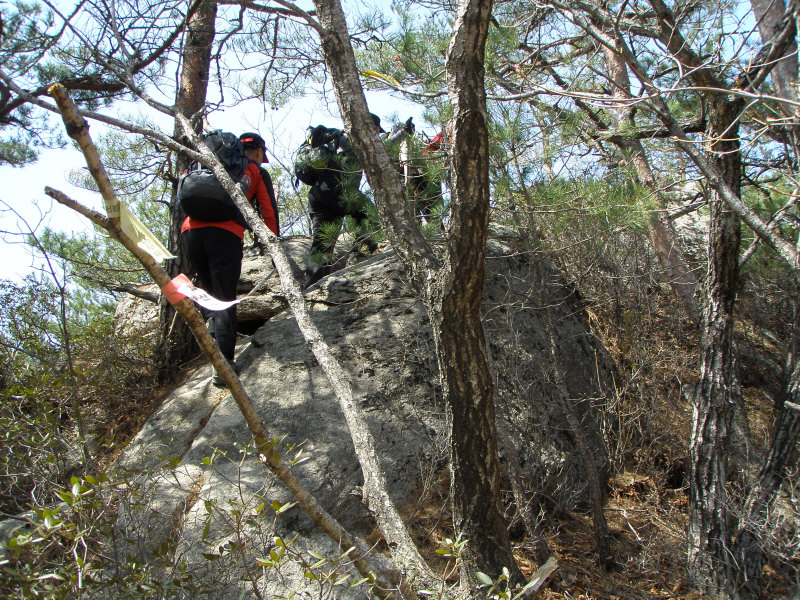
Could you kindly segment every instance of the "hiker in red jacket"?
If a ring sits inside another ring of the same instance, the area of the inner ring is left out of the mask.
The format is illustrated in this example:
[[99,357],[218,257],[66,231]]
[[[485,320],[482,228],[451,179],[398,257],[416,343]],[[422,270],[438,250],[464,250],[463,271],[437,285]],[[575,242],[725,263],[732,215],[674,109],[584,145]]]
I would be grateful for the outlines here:
[[[225,301],[235,300],[243,256],[243,236],[246,228],[235,220],[213,221],[203,221],[187,216],[181,228],[181,241],[196,273],[199,286],[215,298]],[[277,215],[274,207],[274,191],[268,188],[259,171],[259,165],[266,160],[264,140],[256,134],[250,134],[250,152],[245,147],[245,153],[250,158],[242,182],[248,185],[246,196],[255,206],[265,223],[274,234],[278,236]],[[212,312],[213,322],[209,331],[216,340],[222,354],[238,372],[234,362],[234,355],[237,327],[236,304],[225,310]],[[218,387],[224,387],[224,382],[216,373],[211,383]]]
[[240,135],[239,138],[243,145],[245,153],[248,159],[248,166],[247,175],[254,179],[252,175],[253,166],[257,170],[263,182],[269,196],[272,208],[272,214],[274,218],[274,226],[260,209],[260,205],[256,205],[256,209],[265,221],[269,228],[277,235],[279,231],[279,217],[277,204],[272,181],[269,172],[260,165],[269,162],[266,155],[265,144],[264,140],[256,133],[248,132]]

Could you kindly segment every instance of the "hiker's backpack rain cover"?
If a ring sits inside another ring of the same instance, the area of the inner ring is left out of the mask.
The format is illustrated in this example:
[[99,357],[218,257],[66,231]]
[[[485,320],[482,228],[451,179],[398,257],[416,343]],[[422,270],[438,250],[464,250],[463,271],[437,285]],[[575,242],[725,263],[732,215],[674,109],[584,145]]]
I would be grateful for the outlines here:
[[[178,200],[186,214],[195,219],[213,222],[233,220],[246,227],[246,221],[232,199],[210,169],[197,162],[193,162],[179,184]],[[233,133],[214,131],[204,136],[203,142],[215,155],[235,183],[241,183],[248,163],[241,141]]]

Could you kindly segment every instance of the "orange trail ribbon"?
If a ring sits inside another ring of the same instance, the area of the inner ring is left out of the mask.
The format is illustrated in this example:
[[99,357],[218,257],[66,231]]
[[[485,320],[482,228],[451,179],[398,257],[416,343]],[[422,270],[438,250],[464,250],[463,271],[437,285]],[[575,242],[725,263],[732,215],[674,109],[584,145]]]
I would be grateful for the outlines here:
[[187,296],[186,295],[178,291],[178,287],[188,284],[191,285],[191,282],[185,274],[181,273],[174,278],[160,289],[171,304],[175,304]]

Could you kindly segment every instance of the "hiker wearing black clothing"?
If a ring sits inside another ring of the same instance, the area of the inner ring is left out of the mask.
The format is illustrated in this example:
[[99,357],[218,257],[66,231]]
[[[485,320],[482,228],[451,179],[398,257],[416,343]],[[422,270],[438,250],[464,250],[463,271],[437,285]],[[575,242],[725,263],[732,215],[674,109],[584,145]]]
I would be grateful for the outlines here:
[[[193,164],[182,179],[178,194],[187,216],[181,227],[181,240],[196,274],[198,286],[220,301],[235,300],[243,256],[243,239],[246,226],[241,214],[224,191],[220,193],[220,203],[205,202],[203,197],[214,198],[219,184],[215,177],[201,166]],[[234,134],[215,132],[203,139],[235,181],[240,184],[268,227],[277,235],[277,213],[274,209],[274,192],[268,189],[259,172],[257,160],[248,160],[242,143]],[[223,356],[236,368],[234,360],[237,327],[236,304],[226,309],[213,312],[209,331],[215,339]],[[205,212],[192,214],[189,201],[193,199],[203,206]],[[217,388],[225,385],[217,373],[212,381]],[[264,157],[264,147],[261,145],[260,156]],[[189,193],[193,189],[200,189],[199,193]],[[201,182],[192,187],[194,180]]]
[[[307,141],[300,148],[295,166],[295,172],[299,180],[311,186],[308,193],[308,206],[311,222],[312,241],[302,286],[303,291],[332,271],[333,251],[345,217],[350,216],[356,221],[356,240],[353,250],[364,255],[373,254],[378,246],[370,236],[374,227],[368,213],[370,200],[358,189],[362,174],[361,168],[343,131],[319,126],[308,129]],[[373,115],[377,127],[381,133],[379,117]]]

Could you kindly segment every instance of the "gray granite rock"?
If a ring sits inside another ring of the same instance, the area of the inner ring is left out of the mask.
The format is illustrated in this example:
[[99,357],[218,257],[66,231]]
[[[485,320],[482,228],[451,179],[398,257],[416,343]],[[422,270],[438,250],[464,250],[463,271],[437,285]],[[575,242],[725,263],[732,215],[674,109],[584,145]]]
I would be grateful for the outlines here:
[[[267,597],[288,595],[293,589],[317,593],[321,581],[308,578],[304,561],[315,562],[309,550],[334,560],[340,551],[296,506],[276,516],[270,504],[292,502],[288,494],[272,477],[253,452],[248,430],[230,394],[210,386],[211,367],[201,367],[163,403],[118,460],[116,468],[135,486],[141,502],[122,511],[119,537],[129,539],[128,549],[147,561],[158,555],[153,549],[172,539],[172,556],[182,557],[196,578],[224,590],[220,598],[247,596],[253,585],[245,573],[264,573],[257,583]],[[490,242],[484,309],[487,337],[497,378],[498,423],[518,450],[521,474],[571,506],[581,506],[582,475],[571,435],[561,413],[552,376],[553,361],[543,311],[550,310],[560,343],[558,360],[568,382],[570,397],[594,444],[599,466],[606,464],[598,417],[609,372],[601,351],[591,335],[574,290],[563,284],[559,271],[542,256],[515,250],[515,240],[503,232]],[[446,466],[446,427],[431,333],[425,308],[417,301],[398,261],[389,251],[328,276],[305,294],[314,320],[350,375],[354,393],[372,431],[392,499],[402,508],[425,473]],[[237,355],[242,381],[286,460],[301,458],[294,468],[300,479],[330,513],[355,534],[366,537],[375,526],[360,497],[361,473],[341,410],[325,376],[286,310],[262,314],[265,324],[239,343]],[[243,294],[263,281],[271,267],[269,258],[250,257],[243,268]],[[260,568],[256,559],[277,551],[276,538],[292,540],[293,559],[285,552],[280,568]],[[272,276],[257,296],[281,298],[277,277]],[[367,588],[346,591],[340,586],[336,595],[364,598]],[[296,264],[302,264],[303,242],[291,243]]]

